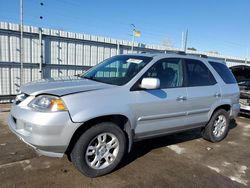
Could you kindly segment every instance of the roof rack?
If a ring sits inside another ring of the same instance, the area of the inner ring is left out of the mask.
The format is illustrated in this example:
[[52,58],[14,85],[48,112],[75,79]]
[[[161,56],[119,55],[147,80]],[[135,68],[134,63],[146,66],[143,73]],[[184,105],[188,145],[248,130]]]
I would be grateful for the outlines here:
[[181,55],[187,55],[185,51],[174,51],[174,53]]
[[187,55],[192,55],[204,58],[208,58],[208,56],[203,54],[195,54],[191,53]]
[[[158,52],[157,53],[165,53],[173,54],[186,55],[190,55],[197,56],[203,58],[208,58],[208,56],[203,54],[187,53],[184,51],[172,51],[166,50],[164,51]],[[157,52],[155,52],[153,52],[142,51],[140,52],[141,54],[150,53],[148,54],[152,53],[156,53]]]

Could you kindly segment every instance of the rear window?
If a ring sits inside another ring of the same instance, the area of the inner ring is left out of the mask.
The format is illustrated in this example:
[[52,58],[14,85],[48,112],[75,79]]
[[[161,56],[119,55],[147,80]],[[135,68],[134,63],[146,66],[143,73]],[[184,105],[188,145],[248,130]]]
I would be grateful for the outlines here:
[[210,65],[213,67],[223,80],[226,84],[231,84],[236,83],[236,80],[234,76],[227,66],[225,64],[214,62],[209,61]]

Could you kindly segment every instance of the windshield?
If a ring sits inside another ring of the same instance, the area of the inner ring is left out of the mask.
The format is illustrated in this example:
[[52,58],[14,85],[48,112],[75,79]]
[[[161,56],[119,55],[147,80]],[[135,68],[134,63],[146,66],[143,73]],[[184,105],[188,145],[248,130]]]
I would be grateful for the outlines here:
[[79,76],[83,77],[81,78],[85,78],[109,84],[116,85],[123,85],[130,81],[144,66],[152,60],[152,57],[125,55],[119,55],[121,56],[116,56],[103,61],[103,62],[92,68],[88,71]]

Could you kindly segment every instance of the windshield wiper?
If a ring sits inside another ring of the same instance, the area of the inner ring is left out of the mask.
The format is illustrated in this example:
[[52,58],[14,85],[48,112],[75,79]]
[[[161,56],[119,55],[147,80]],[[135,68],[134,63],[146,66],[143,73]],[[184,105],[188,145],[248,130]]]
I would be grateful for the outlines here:
[[82,78],[91,80],[99,82],[99,80],[95,79],[93,76],[89,77],[85,76],[78,76]]

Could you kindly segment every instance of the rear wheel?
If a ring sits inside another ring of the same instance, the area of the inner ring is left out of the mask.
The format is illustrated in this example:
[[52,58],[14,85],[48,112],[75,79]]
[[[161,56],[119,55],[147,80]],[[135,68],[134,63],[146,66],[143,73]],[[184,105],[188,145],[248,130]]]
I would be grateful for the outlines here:
[[202,130],[202,134],[203,138],[212,142],[218,142],[224,139],[228,133],[229,129],[229,115],[227,111],[223,109],[218,109],[220,110],[215,111],[206,127]]
[[105,122],[96,125],[87,130],[79,139],[75,145],[71,153],[71,158],[73,163],[80,172],[87,176],[91,177],[95,177],[103,175],[108,173],[112,171],[118,165],[122,158],[124,154],[126,146],[126,139],[124,134],[122,130],[116,125],[110,122]]

